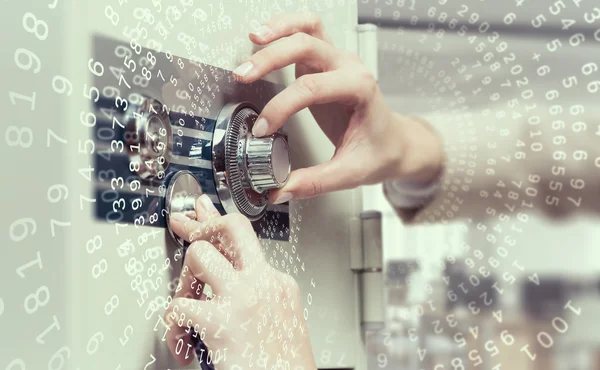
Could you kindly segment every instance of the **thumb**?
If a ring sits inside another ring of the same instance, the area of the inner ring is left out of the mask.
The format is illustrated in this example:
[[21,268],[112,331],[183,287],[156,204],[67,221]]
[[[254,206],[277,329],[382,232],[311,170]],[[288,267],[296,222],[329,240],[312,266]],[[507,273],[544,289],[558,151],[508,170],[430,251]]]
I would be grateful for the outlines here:
[[330,192],[352,188],[360,185],[362,176],[359,171],[352,167],[345,164],[341,157],[335,157],[325,163],[310,167],[296,170],[291,172],[290,177],[285,186],[280,189],[272,191],[268,198],[271,203],[278,204],[286,202],[292,199],[309,199]]

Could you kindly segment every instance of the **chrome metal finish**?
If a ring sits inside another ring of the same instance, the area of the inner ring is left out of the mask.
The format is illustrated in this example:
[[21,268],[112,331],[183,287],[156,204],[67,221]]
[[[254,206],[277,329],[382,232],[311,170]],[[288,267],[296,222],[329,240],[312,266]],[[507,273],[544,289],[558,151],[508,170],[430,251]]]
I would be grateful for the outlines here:
[[172,230],[169,222],[172,214],[179,213],[183,214],[192,219],[196,219],[195,208],[196,201],[203,193],[201,186],[195,176],[189,171],[184,170],[176,173],[171,180],[166,193],[165,200],[166,220],[167,228],[173,240],[183,247],[185,240],[176,235]]
[[258,109],[249,102],[242,103],[225,105],[218,117],[213,138],[213,169],[217,193],[224,208],[227,213],[240,212],[253,221],[262,217],[266,211],[268,203],[268,190],[283,185],[289,176],[289,156],[287,144],[283,136],[276,134],[266,138],[255,139],[250,132],[258,116]]
[[279,134],[275,134],[268,137],[258,138],[254,138],[247,140],[245,157],[246,157],[245,169],[252,189],[259,193],[262,193],[270,189],[283,187],[289,177],[291,167],[287,142],[283,136]]
[[168,115],[163,109],[163,104],[159,101],[155,99],[145,97],[141,104],[128,110],[125,114],[124,123],[125,128],[124,145],[129,157],[130,169],[143,179],[157,178],[162,179],[166,175],[165,171],[170,164],[173,143],[172,142],[172,133],[170,119]]

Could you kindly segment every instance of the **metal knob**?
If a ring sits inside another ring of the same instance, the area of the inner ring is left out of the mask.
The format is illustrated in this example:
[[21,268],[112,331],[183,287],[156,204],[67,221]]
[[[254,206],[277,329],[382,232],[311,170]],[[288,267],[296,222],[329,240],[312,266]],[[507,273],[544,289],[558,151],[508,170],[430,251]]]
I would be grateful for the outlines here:
[[282,187],[286,182],[290,173],[290,161],[288,143],[282,135],[276,134],[269,137],[248,139],[246,146],[246,160],[247,172],[252,189],[260,193],[270,189]]
[[163,179],[166,175],[165,171],[169,165],[171,159],[172,147],[172,132],[170,119],[168,115],[163,109],[163,104],[159,101],[155,99],[145,97],[140,105],[134,106],[127,110],[124,120],[125,129],[124,142],[129,158],[130,166],[130,170],[134,172],[142,179],[149,179],[154,178]]
[[165,208],[167,217],[166,222],[169,233],[173,239],[181,246],[186,245],[186,240],[176,235],[171,228],[170,223],[170,217],[178,212],[192,219],[196,219],[195,205],[197,198],[203,194],[201,186],[197,178],[189,171],[183,170],[178,172],[171,178],[170,183],[167,189],[165,200]]
[[256,138],[251,134],[253,126],[259,115],[259,110],[252,104],[248,102],[226,104],[219,114],[213,136],[212,160],[217,194],[226,213],[240,212],[253,221],[261,218],[267,210],[269,189],[282,187],[288,179],[290,171],[290,159],[287,141],[282,135],[276,134],[261,138]]

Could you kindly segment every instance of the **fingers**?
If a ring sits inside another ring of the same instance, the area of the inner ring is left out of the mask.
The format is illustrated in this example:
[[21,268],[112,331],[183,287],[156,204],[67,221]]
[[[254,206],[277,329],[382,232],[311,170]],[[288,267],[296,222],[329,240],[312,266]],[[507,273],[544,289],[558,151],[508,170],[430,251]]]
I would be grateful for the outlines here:
[[215,207],[208,195],[204,194],[196,199],[195,206],[196,220],[199,222],[204,222],[210,219],[221,216],[219,212]]
[[220,294],[225,291],[227,282],[235,280],[237,273],[231,263],[210,243],[203,241],[198,241],[191,244],[187,251],[182,272],[182,288],[175,296],[189,297],[193,298],[202,293],[205,283],[211,286],[213,293]]
[[[182,366],[186,366],[195,359],[194,343],[192,339],[193,335],[197,336],[206,328],[202,326],[202,309],[208,307],[206,301],[195,299],[204,297],[203,292],[206,284],[210,285],[214,294],[223,294],[227,289],[227,283],[235,279],[237,273],[232,265],[232,261],[228,259],[210,243],[200,240],[192,243],[187,250],[180,278],[180,284],[177,289],[169,310],[165,315],[165,321],[169,330],[167,334],[167,344],[172,354]],[[169,222],[175,233],[182,237],[186,236],[184,231],[213,219],[221,217],[208,196],[202,195],[195,200],[196,222],[181,214],[173,214]],[[214,327],[207,330],[213,331]]]
[[305,199],[312,198],[325,193],[357,187],[362,183],[364,170],[361,169],[342,157],[334,157],[328,162],[308,168],[299,169],[292,172],[288,181],[284,187],[275,191],[271,191],[269,198],[270,202],[277,204],[286,202],[292,199]]
[[296,33],[257,52],[251,56],[249,60],[242,64],[233,71],[234,78],[239,81],[246,83],[251,83],[263,77],[273,71],[295,63],[302,63],[316,70],[323,71],[334,69],[342,62],[341,57],[341,51],[326,42],[303,33]]
[[[189,272],[189,265],[185,263],[184,264],[180,278],[181,282],[176,291],[175,297],[197,298],[201,299],[205,296],[203,294],[205,281],[199,280],[194,274]],[[195,200],[195,210],[192,218],[199,222],[204,222],[216,217],[220,216],[209,197],[205,193]],[[188,249],[186,256],[191,255],[192,249]]]
[[198,238],[199,239],[192,239],[191,235],[194,231],[199,233],[206,222],[213,219],[219,218],[220,214],[210,199],[205,193],[195,200],[195,217],[191,218],[181,213],[173,213],[170,218],[169,222],[172,230],[177,235],[191,243],[196,240],[206,240],[214,244],[220,243],[214,237],[210,240]]
[[[191,337],[191,329],[187,328],[186,323],[191,317],[179,311],[192,305],[195,312],[197,306],[203,302],[195,300],[183,298],[177,298],[172,301],[168,309],[165,313],[163,319],[167,331],[165,337],[169,350],[181,366],[188,366],[195,358],[194,344]],[[190,312],[189,309],[185,311]]]
[[180,365],[185,366],[189,365],[196,357],[193,336],[197,339],[202,339],[209,344],[218,328],[217,326],[219,322],[225,322],[224,316],[217,306],[207,302],[184,298],[175,298],[171,303],[167,311],[164,316],[164,320],[167,329],[166,338],[168,348]]
[[330,72],[303,75],[269,101],[262,111],[253,128],[253,134],[258,137],[272,134],[281,128],[292,115],[312,105],[336,102],[350,106],[358,106],[367,101],[372,97],[377,86],[374,78],[365,68],[359,66],[354,69],[346,68]]
[[257,237],[248,219],[240,214],[227,214],[229,215],[216,217],[204,222],[199,222],[185,218],[176,217],[172,217],[171,228],[178,235],[191,243],[198,241],[206,241],[216,246],[219,252],[223,255],[233,264],[235,269],[243,269],[246,264],[250,261],[254,261],[258,255],[262,255]]
[[262,45],[299,32],[307,34],[320,39],[328,43],[332,44],[332,40],[326,32],[321,19],[318,14],[308,11],[303,12],[290,13],[279,15],[274,17],[268,22],[260,27],[249,35],[250,40],[256,44]]

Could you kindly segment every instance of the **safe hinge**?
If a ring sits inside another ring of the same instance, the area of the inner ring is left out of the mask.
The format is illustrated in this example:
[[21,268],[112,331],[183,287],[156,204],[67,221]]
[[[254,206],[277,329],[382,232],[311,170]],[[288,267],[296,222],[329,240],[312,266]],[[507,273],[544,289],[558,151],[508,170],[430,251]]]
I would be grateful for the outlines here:
[[382,232],[382,214],[378,211],[362,211],[360,216],[351,220],[351,240],[353,241],[351,247],[351,269],[358,275],[359,281],[359,300],[361,303],[361,324],[370,326],[383,324],[385,320],[385,305],[383,269]]

